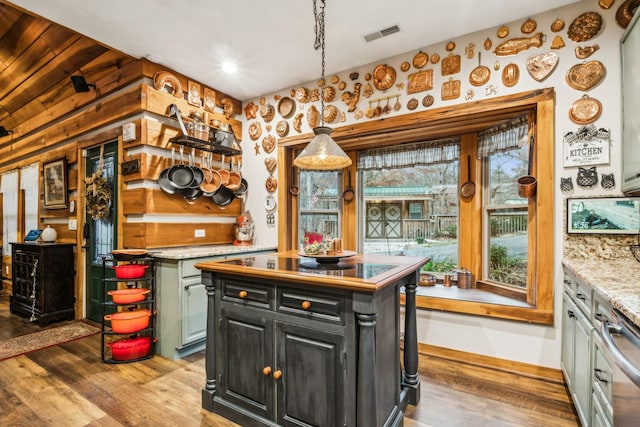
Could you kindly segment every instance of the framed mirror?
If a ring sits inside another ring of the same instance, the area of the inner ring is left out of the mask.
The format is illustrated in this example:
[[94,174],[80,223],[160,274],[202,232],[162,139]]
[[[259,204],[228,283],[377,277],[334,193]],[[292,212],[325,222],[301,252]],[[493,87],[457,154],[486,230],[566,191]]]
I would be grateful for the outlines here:
[[567,199],[567,234],[637,234],[640,230],[640,198],[609,197],[611,198],[573,198]]

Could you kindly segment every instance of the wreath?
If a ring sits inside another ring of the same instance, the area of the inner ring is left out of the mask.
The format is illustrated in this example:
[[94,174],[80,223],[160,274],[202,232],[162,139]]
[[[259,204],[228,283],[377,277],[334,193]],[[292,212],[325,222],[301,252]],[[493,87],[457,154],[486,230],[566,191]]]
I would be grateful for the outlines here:
[[103,177],[103,170],[98,168],[91,177],[84,179],[87,186],[85,190],[85,197],[87,212],[94,220],[99,220],[108,217],[110,212],[110,204],[112,193],[109,183],[105,177]]

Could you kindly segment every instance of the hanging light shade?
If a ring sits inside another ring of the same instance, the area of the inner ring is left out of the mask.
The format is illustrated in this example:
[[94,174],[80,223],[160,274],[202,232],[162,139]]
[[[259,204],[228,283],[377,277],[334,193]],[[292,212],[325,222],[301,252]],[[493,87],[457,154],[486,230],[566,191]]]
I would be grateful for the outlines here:
[[[294,160],[294,165],[300,169],[319,170],[333,170],[346,168],[352,164],[351,159],[330,136],[332,129],[328,127],[324,126],[324,98],[320,95],[321,107],[320,115],[321,119],[321,126],[314,128],[313,131],[315,135],[311,141],[300,153]],[[322,56],[322,82],[320,94],[324,94],[325,80],[325,67],[324,16],[325,0],[320,0],[321,5],[319,14],[316,8],[316,0],[314,0],[314,15],[316,34],[316,38],[314,46],[316,50],[320,48]]]
[[319,170],[332,170],[345,168],[351,165],[352,161],[348,156],[330,136],[332,129],[324,126],[313,128],[315,135],[311,141],[296,158],[294,161],[295,166],[302,169]]

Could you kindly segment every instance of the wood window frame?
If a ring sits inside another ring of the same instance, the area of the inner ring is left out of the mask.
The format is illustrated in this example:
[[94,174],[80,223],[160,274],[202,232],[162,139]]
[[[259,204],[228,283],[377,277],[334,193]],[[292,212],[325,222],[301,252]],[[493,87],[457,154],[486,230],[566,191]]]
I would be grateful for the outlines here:
[[[536,239],[530,239],[529,255],[536,258],[530,261],[528,294],[526,305],[503,305],[494,303],[421,296],[417,296],[418,307],[553,325],[553,245],[554,225],[553,221],[554,197],[554,120],[555,94],[553,87],[476,101],[362,123],[343,126],[333,129],[332,136],[349,155],[355,163],[358,150],[379,147],[386,143],[400,144],[459,135],[463,138],[474,138],[477,132],[528,112],[535,113],[537,150],[531,174],[537,177],[537,195],[528,201],[531,207],[528,221],[529,233],[534,233]],[[287,192],[281,191],[278,195],[279,250],[297,249],[297,200]],[[290,184],[294,156],[313,138],[311,133],[279,139],[278,146],[278,178],[286,189]],[[356,247],[357,237],[357,218],[356,199],[350,202],[343,202],[342,228],[345,248]],[[481,244],[460,248],[462,258],[472,260],[474,270],[481,267]],[[463,233],[478,241],[482,241],[482,222],[460,224],[459,234]],[[471,210],[481,216],[482,200],[480,193],[470,201],[461,204],[460,209]],[[481,182],[481,168],[472,166],[472,179],[477,183]],[[355,183],[356,173],[354,166],[344,172],[351,175],[351,181]],[[461,152],[461,159],[469,153]],[[468,143],[461,146],[474,147]]]

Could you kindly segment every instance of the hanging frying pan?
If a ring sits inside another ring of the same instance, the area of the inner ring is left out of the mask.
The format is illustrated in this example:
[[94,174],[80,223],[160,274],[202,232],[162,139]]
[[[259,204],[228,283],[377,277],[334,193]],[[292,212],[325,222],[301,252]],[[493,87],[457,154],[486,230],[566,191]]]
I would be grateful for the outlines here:
[[491,72],[489,68],[481,65],[481,52],[478,52],[478,66],[474,68],[471,72],[469,76],[469,80],[472,85],[477,86],[481,86],[488,82],[489,78],[490,78]]
[[467,159],[467,164],[468,180],[461,186],[460,190],[460,194],[463,199],[467,201],[472,199],[475,193],[475,183],[471,179],[471,158],[468,154]]
[[161,189],[165,192],[169,194],[175,194],[176,190],[171,184],[168,177],[169,170],[172,168],[175,163],[175,148],[172,148],[171,163],[170,167],[163,169],[160,174],[158,180]]
[[354,199],[354,192],[353,188],[351,184],[351,175],[350,170],[351,169],[347,170],[348,184],[344,192],[343,193],[343,199],[348,202]]
[[168,179],[171,185],[176,189],[181,190],[186,188],[190,186],[194,179],[193,171],[188,165],[184,164],[183,150],[183,146],[180,146],[181,162],[182,163],[173,165],[168,172]]
[[289,191],[292,196],[297,196],[299,193],[299,187],[297,184],[297,176],[296,171],[294,166],[292,166],[292,178],[290,188],[289,186]]

